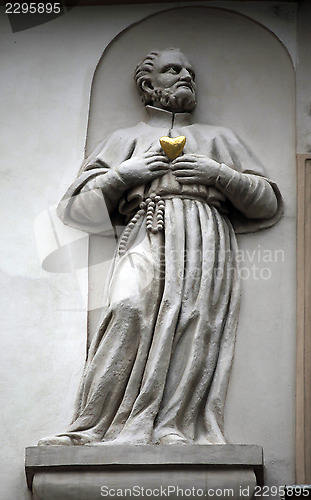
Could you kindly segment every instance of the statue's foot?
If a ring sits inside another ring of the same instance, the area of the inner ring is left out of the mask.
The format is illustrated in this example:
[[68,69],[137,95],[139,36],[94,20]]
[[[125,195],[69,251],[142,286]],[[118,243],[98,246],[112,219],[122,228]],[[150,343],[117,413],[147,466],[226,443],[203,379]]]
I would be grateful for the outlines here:
[[161,445],[165,445],[184,444],[188,444],[188,441],[183,437],[178,434],[172,433],[165,435],[160,438],[159,443]]
[[69,436],[55,436],[51,437],[48,437],[40,439],[38,443],[38,446],[49,446],[47,445],[56,446],[69,446],[74,444],[72,440]]
[[98,446],[105,445],[114,445],[112,446],[119,445],[145,445],[152,444],[151,440],[146,437],[138,437],[134,435],[122,435],[112,440],[102,441],[95,443],[91,443]]

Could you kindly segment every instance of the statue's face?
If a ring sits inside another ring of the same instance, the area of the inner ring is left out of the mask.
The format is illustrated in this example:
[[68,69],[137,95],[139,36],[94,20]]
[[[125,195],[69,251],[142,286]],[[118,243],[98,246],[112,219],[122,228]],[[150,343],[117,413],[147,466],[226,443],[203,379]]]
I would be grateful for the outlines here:
[[150,80],[155,96],[153,104],[154,106],[163,108],[175,112],[192,111],[195,106],[195,85],[194,81],[195,75],[194,71],[190,63],[184,55],[179,50],[163,50],[155,60]]

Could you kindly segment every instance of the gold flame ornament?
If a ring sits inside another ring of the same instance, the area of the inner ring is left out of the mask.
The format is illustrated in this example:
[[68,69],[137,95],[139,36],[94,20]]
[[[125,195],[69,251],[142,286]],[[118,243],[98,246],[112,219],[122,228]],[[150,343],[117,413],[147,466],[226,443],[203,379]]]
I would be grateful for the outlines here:
[[166,136],[164,136],[160,138],[160,143],[162,148],[169,158],[171,160],[173,160],[179,156],[179,155],[182,151],[185,145],[186,141],[186,137],[184,136],[179,136],[175,138],[171,138]]

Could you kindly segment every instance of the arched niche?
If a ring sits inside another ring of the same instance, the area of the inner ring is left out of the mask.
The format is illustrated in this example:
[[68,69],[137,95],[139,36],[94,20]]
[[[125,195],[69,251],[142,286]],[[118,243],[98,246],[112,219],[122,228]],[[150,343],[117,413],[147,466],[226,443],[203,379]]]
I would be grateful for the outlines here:
[[[285,249],[285,262],[271,262],[272,280],[251,278],[243,281],[243,297],[233,371],[228,394],[226,426],[231,441],[261,444],[265,448],[267,463],[280,460],[283,464],[279,473],[293,481],[294,420],[295,274],[295,226],[296,208],[295,149],[295,75],[292,63],[287,51],[277,37],[263,26],[240,14],[220,8],[195,6],[170,9],[157,13],[130,26],[116,37],[105,50],[95,72],[92,86],[86,144],[86,156],[92,151],[98,142],[116,129],[129,127],[146,118],[144,108],[137,94],[133,78],[134,68],[150,50],[155,48],[178,47],[186,54],[196,70],[198,105],[194,113],[193,121],[229,127],[239,134],[261,160],[270,176],[278,183],[285,201],[285,216],[277,226],[265,232],[241,236],[239,248],[258,261],[261,250]],[[108,271],[108,261],[99,264],[108,242],[103,237],[92,237],[90,243],[89,294],[89,329],[90,339],[95,331],[104,297],[103,287]],[[272,476],[266,479],[273,485],[278,479]],[[245,267],[251,267],[252,262],[246,262]],[[265,262],[258,262],[259,267],[265,266]]]

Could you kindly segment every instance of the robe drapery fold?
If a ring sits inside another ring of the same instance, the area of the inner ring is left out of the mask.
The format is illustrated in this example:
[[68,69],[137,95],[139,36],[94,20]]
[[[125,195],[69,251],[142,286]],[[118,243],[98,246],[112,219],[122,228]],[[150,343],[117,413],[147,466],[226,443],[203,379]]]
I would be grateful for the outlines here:
[[[150,109],[152,122],[116,132],[99,146],[83,166],[82,173],[59,204],[59,214],[64,222],[92,233],[105,233],[108,214],[122,213],[126,222],[136,213],[141,202],[153,193],[161,196],[165,203],[164,232],[147,232],[144,214],[131,229],[126,252],[115,256],[108,292],[109,305],[90,348],[78,396],[74,419],[66,434],[76,444],[102,442],[155,443],[178,442],[208,444],[225,443],[223,413],[234,349],[240,301],[240,288],[235,231],[245,232],[270,227],[278,220],[282,212],[281,199],[277,186],[265,177],[261,165],[242,142],[228,129],[203,125],[188,125],[189,115]],[[215,186],[179,184],[171,172],[150,183],[127,190],[116,169],[125,160],[148,151],[160,151],[159,137],[184,135],[187,140],[185,153],[203,154],[224,165],[229,181]],[[270,217],[265,217],[265,206],[276,206],[276,199],[279,205]],[[233,173],[244,174],[242,188]],[[258,210],[263,210],[264,217],[257,217]],[[235,192],[240,200],[235,203]]]

